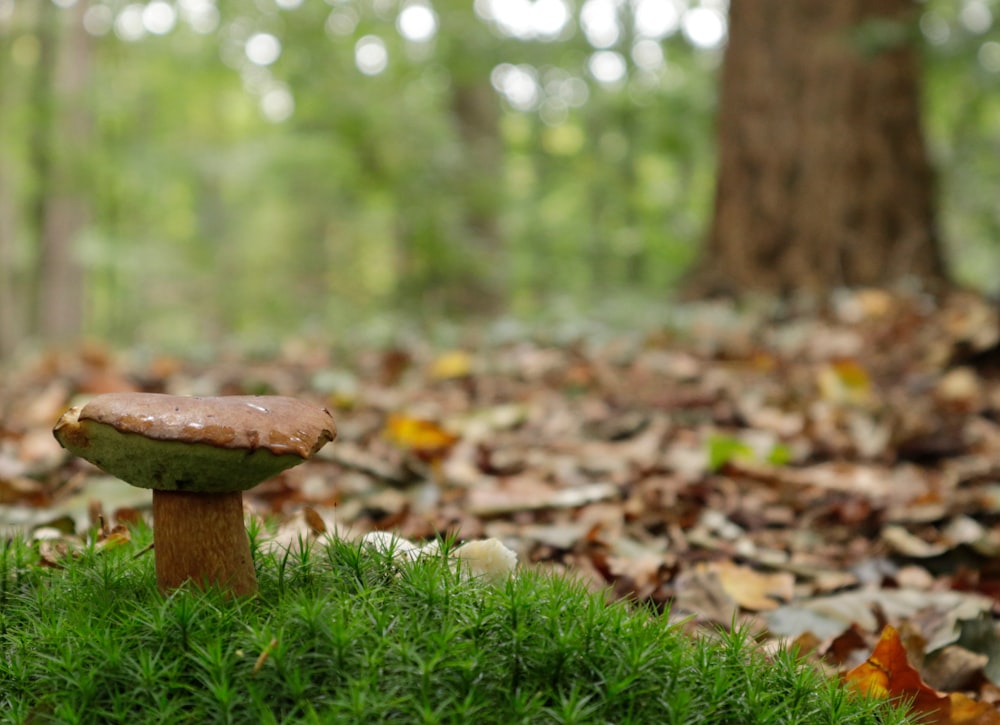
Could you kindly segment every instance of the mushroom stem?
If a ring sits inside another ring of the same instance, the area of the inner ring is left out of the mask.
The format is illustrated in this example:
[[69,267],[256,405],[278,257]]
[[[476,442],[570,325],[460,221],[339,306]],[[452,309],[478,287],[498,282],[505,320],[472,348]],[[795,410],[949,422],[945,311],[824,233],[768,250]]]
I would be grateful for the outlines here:
[[205,493],[153,490],[153,507],[157,585],[165,593],[189,581],[202,588],[218,586],[232,596],[254,596],[257,592],[257,582],[247,533],[243,522],[242,492]]

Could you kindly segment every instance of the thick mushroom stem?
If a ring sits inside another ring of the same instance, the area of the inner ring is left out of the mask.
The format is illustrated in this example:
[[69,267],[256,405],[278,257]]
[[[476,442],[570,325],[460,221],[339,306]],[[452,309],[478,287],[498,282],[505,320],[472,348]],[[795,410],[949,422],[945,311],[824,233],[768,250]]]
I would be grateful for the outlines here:
[[229,596],[254,596],[258,590],[248,537],[244,524],[241,492],[205,493],[153,490],[153,508],[155,547],[155,564],[158,588],[165,593],[189,581],[200,587],[218,587]]

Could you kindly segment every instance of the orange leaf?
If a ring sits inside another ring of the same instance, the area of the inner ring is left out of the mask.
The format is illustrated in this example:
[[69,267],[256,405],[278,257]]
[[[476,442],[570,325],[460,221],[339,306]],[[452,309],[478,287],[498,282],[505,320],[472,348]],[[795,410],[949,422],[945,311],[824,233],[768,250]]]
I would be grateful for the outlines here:
[[434,421],[412,417],[401,414],[390,414],[385,427],[385,436],[397,446],[411,451],[423,458],[432,460],[443,456],[457,441],[459,437],[446,430]]
[[910,700],[915,711],[934,717],[926,722],[943,724],[951,723],[951,702],[948,697],[940,694],[925,684],[917,671],[909,663],[897,630],[891,626],[886,626],[870,657],[865,662],[846,673],[845,682],[858,691],[880,697]]

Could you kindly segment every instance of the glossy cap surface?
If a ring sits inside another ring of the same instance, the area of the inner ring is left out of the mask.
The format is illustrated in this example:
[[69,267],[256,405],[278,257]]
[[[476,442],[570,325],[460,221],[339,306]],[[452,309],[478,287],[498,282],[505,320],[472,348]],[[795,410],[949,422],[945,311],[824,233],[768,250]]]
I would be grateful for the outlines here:
[[84,405],[71,408],[60,419],[52,432],[63,447],[115,476],[137,486],[161,490],[218,492],[244,490],[309,458],[336,435],[336,427],[328,410],[284,396],[246,396],[190,397],[145,393],[117,393],[98,396]]

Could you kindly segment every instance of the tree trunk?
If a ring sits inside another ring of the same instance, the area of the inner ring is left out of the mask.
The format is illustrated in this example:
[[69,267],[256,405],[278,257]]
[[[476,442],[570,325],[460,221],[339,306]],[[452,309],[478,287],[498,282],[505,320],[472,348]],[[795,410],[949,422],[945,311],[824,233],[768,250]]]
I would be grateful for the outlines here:
[[42,298],[40,328],[44,336],[50,340],[79,335],[82,327],[84,281],[77,248],[78,238],[90,220],[90,204],[86,194],[85,165],[92,134],[92,117],[86,101],[91,62],[91,36],[84,30],[83,17],[89,5],[86,0],[79,0],[73,9],[69,26],[61,44],[55,79],[59,111],[52,126],[55,136],[49,141],[57,150],[55,171],[42,227],[39,267]]
[[502,267],[501,234],[498,215],[502,192],[502,148],[499,123],[499,101],[489,82],[459,81],[454,88],[451,100],[451,111],[462,146],[462,162],[458,170],[458,191],[461,195],[464,208],[464,227],[469,237],[465,241],[473,265],[472,274],[461,280],[453,295],[456,306],[467,311],[483,313],[496,311],[503,281],[498,274]]
[[7,179],[8,173],[0,159],[0,363],[13,352],[21,335],[22,320],[18,303],[17,249],[14,231],[16,227],[15,206]]
[[37,7],[37,27],[38,53],[30,83],[28,102],[31,115],[31,127],[27,140],[27,155],[33,176],[30,194],[27,204],[27,226],[35,247],[35,254],[22,290],[25,302],[24,325],[29,336],[35,336],[40,332],[43,299],[41,249],[46,217],[48,213],[53,162],[51,143],[52,134],[57,37],[58,9],[51,3],[39,3]]
[[[19,303],[22,298],[20,286],[21,271],[19,267],[16,235],[15,231],[22,222],[16,215],[19,211],[12,181],[14,175],[10,169],[9,140],[6,146],[0,141],[0,367],[6,357],[12,353],[22,333],[23,317]],[[10,91],[10,84],[0,84],[0,139],[13,138],[14,131],[10,123],[10,118],[23,100]],[[0,32],[0,78],[10,78],[10,57],[12,45],[10,32]]]
[[32,302],[28,314],[28,333],[49,341],[78,334],[82,323],[83,282],[75,244],[89,217],[84,166],[91,129],[91,114],[85,104],[85,89],[89,75],[92,40],[84,29],[82,20],[89,3],[83,0],[75,5],[67,24],[63,13],[49,3],[39,4],[39,54],[32,90],[34,125],[29,142],[29,154],[35,178],[30,218],[36,246],[32,283],[27,293]]
[[921,131],[918,58],[911,44],[914,4],[909,0],[733,0],[730,10],[730,38],[723,63],[717,135],[719,154],[714,217],[702,257],[690,280],[689,290],[698,296],[756,291],[786,295],[801,292],[823,294],[838,286],[886,285],[913,278],[933,291],[944,286],[946,275],[937,233],[932,172]]
[[[451,127],[452,149],[428,159],[436,174],[434,194],[451,199],[451,204],[423,204],[424,208],[402,209],[398,225],[399,294],[402,302],[418,293],[424,309],[441,314],[487,314],[496,312],[508,285],[499,212],[503,203],[503,145],[500,128],[500,102],[489,81],[491,69],[499,62],[496,37],[477,17],[469,0],[438,0],[434,2],[441,30],[435,38],[434,56],[447,71],[450,83],[441,101]],[[429,192],[424,188],[405,194],[414,200]]]

